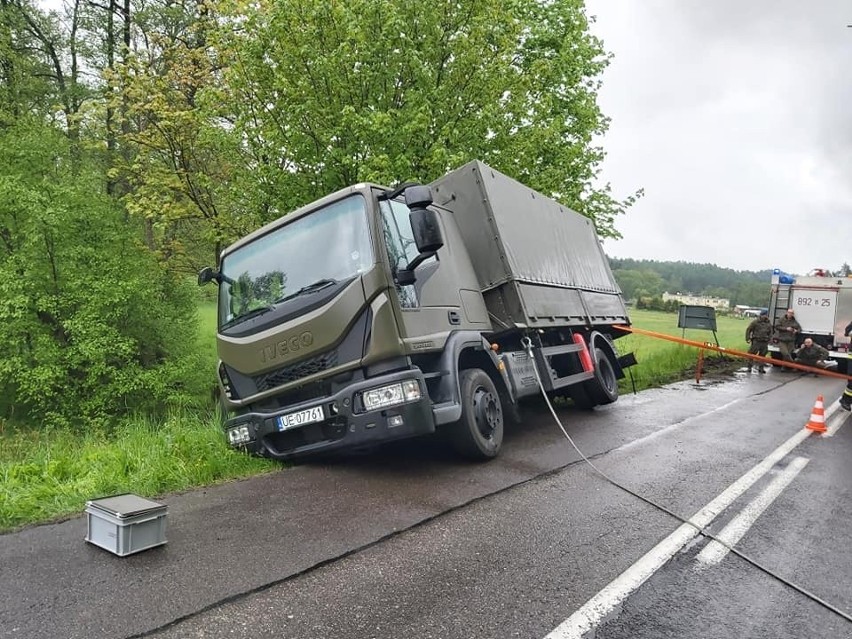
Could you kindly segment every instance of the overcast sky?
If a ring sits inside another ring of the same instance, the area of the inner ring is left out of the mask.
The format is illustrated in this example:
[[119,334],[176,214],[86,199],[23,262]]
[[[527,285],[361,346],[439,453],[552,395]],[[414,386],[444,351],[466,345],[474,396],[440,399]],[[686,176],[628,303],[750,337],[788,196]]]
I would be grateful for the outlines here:
[[776,268],[801,275],[816,267],[835,269],[852,260],[852,27],[852,0],[587,0],[587,13],[597,19],[591,27],[614,57],[604,76],[598,102],[612,123],[602,143],[607,153],[602,176],[620,197],[642,187],[646,195],[615,223],[624,239],[603,243],[608,254],[615,257],[716,263],[723,267],[750,270]]

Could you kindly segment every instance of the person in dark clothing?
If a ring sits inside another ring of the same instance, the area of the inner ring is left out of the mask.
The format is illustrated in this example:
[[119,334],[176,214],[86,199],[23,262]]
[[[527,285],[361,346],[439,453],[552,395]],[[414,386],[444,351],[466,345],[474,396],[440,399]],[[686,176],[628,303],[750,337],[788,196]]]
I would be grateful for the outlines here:
[[794,311],[791,307],[777,322],[775,328],[775,338],[777,339],[780,352],[782,359],[786,362],[792,362],[793,359],[791,354],[795,347],[796,337],[798,333],[803,329],[794,316]]
[[[759,317],[753,320],[746,329],[745,336],[746,341],[750,343],[748,353],[766,357],[768,350],[768,344],[772,335],[773,329],[766,311],[762,311]],[[756,366],[759,373],[765,373],[763,363],[757,362]],[[747,371],[750,373],[754,364],[753,360],[748,360]]]
[[[848,411],[852,410],[852,380],[846,382],[848,383],[840,400],[840,405],[843,409]],[[852,320],[845,328],[844,335],[848,337],[852,334]],[[847,375],[849,371],[847,367]]]
[[794,351],[797,363],[808,366],[829,369],[837,367],[837,362],[830,359],[830,354],[828,350],[821,346],[813,342],[812,338],[808,337],[804,341],[801,347]]

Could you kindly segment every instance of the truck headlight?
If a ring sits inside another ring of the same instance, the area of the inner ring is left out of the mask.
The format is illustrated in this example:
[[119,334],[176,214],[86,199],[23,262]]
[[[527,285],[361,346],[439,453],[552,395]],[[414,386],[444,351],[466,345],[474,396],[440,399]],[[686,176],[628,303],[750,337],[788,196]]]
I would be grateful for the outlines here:
[[248,425],[242,425],[227,429],[227,433],[229,442],[232,446],[242,445],[251,441],[252,437]]
[[422,396],[418,380],[405,380],[405,381],[387,385],[365,391],[362,395],[362,399],[365,410],[369,411],[392,406],[412,401],[419,400]]

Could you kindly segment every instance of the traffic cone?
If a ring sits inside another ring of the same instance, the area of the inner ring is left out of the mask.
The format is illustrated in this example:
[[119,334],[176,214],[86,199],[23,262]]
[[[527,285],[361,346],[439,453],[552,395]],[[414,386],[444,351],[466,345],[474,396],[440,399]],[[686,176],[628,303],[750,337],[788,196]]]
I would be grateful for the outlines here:
[[820,393],[817,398],[809,421],[806,426],[807,429],[820,433],[828,431],[825,425],[825,418],[823,397]]

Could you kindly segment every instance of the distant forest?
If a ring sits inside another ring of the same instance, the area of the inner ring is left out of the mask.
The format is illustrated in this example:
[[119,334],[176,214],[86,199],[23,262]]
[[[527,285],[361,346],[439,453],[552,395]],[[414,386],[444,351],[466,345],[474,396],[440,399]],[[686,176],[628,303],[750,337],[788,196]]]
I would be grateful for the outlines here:
[[646,300],[660,297],[663,292],[699,294],[729,299],[732,306],[739,304],[759,307],[768,305],[772,270],[752,271],[739,271],[710,264],[610,258],[610,265],[626,299],[631,301]]

